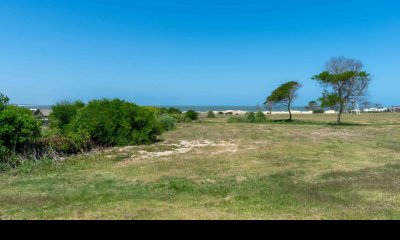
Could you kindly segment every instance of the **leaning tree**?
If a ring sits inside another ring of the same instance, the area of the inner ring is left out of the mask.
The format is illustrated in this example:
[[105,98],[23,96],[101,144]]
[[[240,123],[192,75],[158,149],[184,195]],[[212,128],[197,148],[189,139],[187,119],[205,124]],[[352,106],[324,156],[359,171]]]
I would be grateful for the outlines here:
[[319,99],[322,107],[331,107],[337,109],[337,124],[339,125],[341,121],[341,116],[347,104],[358,101],[361,97],[365,96],[368,86],[371,80],[370,76],[367,72],[363,71],[363,64],[358,60],[342,57],[333,58],[328,62],[326,64],[325,71],[313,77],[312,79],[317,81],[324,89],[323,96]]
[[297,91],[301,86],[301,84],[295,81],[291,81],[283,84],[272,92],[270,96],[268,96],[264,104],[270,104],[274,105],[279,104],[287,107],[289,112],[289,121],[293,120],[292,119],[291,106],[294,99],[296,99],[297,95]]

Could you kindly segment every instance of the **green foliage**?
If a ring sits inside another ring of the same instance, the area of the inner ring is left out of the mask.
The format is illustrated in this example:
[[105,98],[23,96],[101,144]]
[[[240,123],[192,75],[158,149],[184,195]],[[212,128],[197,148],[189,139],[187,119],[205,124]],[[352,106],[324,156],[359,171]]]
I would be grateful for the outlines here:
[[82,109],[85,105],[83,102],[79,101],[72,102],[68,101],[61,101],[56,104],[57,105],[52,106],[52,112],[50,115],[50,126],[53,128],[57,128],[64,132],[66,131],[66,127],[70,124],[77,114],[79,109]]
[[193,110],[189,110],[185,113],[186,117],[187,117],[191,119],[192,120],[197,120],[199,117],[199,113]]
[[88,105],[79,111],[71,126],[71,131],[76,132],[84,132],[89,134],[91,141],[97,145],[104,146],[109,146],[150,143],[156,140],[162,129],[159,123],[156,119],[154,113],[145,108],[136,105],[119,99],[107,100],[109,99],[103,99],[101,100],[94,100],[88,103]]
[[7,106],[0,114],[0,145],[2,146],[0,151],[4,152],[8,150],[15,153],[23,149],[23,147],[30,142],[34,141],[36,139],[40,136],[40,131],[41,125],[39,121],[34,118],[31,112],[27,109],[14,106]]
[[267,120],[265,116],[261,111],[258,111],[255,115],[253,112],[249,112],[247,113],[243,116],[235,116],[228,118],[227,122],[230,123],[263,123],[267,122]]
[[332,58],[326,65],[326,71],[312,77],[312,79],[317,81],[324,89],[323,95],[320,99],[323,108],[324,107],[336,108],[338,113],[337,116],[337,123],[339,126],[341,119],[341,115],[344,111],[346,106],[351,102],[358,101],[363,96],[364,96],[371,80],[370,76],[366,71],[362,71],[363,65],[360,61],[341,57],[339,58]]
[[298,82],[294,81],[290,81],[290,82],[285,83],[273,91],[271,95],[267,97],[265,104],[271,103],[278,104],[290,105],[291,101],[295,98],[295,93],[301,86]]
[[177,120],[172,116],[168,114],[163,114],[159,116],[158,116],[157,120],[159,123],[163,131],[167,131],[174,130],[176,127]]
[[255,118],[256,119],[254,114],[253,112],[249,112],[245,114],[245,122],[249,122],[250,123],[255,122]]
[[182,114],[182,111],[180,109],[171,107],[169,108],[161,108],[161,113],[163,114],[178,115]]
[[0,94],[0,112],[4,110],[6,110],[4,109],[8,106],[9,102],[9,98],[3,94],[1,92]]
[[342,103],[343,103],[343,105],[345,100],[338,95],[334,93],[324,92],[322,97],[318,100],[321,102],[321,107],[324,107],[335,108]]
[[213,111],[211,110],[210,109],[207,113],[207,118],[215,118],[216,117]]
[[264,113],[260,111],[258,111],[255,115],[255,122],[260,123],[266,122],[267,121],[266,117]]
[[52,135],[44,137],[35,143],[35,147],[39,150],[44,151],[49,148],[54,151],[58,153],[67,154],[73,154],[81,152],[90,149],[91,146],[90,141],[90,135],[86,132],[80,130],[77,132],[70,132],[65,135],[57,134],[59,135]]
[[297,90],[301,87],[301,84],[295,81],[291,81],[281,85],[281,86],[274,90],[270,96],[269,95],[264,103],[264,105],[268,108],[272,108],[272,106],[276,104],[280,104],[285,106],[288,108],[289,114],[289,121],[293,120],[292,119],[291,109],[290,108],[293,101],[297,96],[296,95]]
[[314,112],[312,113],[317,114],[321,114],[325,112],[323,108],[319,108],[312,111]]

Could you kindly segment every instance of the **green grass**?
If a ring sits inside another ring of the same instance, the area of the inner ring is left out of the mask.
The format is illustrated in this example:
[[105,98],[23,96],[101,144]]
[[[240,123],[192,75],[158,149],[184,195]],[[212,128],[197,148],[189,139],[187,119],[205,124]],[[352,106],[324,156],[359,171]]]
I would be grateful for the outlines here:
[[[0,219],[400,219],[400,114],[377,114],[345,115],[342,120],[347,124],[340,127],[330,124],[335,121],[335,115],[295,115],[293,124],[283,121],[287,116],[268,116],[269,122],[261,124],[239,123],[226,123],[227,118],[208,119],[202,122],[180,124],[176,130],[164,134],[161,141],[152,145],[108,149],[74,157],[55,163],[45,161],[24,164],[17,169],[0,174]],[[208,142],[213,144],[196,146],[183,153],[177,152],[183,140],[194,144]],[[161,157],[151,154],[172,152]]]

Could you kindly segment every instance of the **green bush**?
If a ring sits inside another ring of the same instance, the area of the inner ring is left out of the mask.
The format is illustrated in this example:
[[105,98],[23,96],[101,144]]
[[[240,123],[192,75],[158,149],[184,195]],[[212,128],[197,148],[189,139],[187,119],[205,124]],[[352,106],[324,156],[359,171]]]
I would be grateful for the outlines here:
[[265,115],[260,111],[255,114],[253,112],[249,112],[247,113],[243,116],[237,116],[229,117],[227,121],[229,123],[262,123],[267,121]]
[[85,150],[89,150],[91,146],[90,142],[90,138],[89,134],[81,131],[76,133],[68,133],[68,135],[55,135],[44,137],[39,140],[34,144],[37,152],[41,152],[46,151],[50,149],[58,153],[67,154],[74,154],[85,151]]
[[164,114],[178,114],[178,115],[182,114],[182,111],[180,109],[171,107],[169,108],[161,108],[161,113]]
[[72,102],[68,101],[61,101],[56,104],[57,105],[52,106],[52,111],[49,118],[50,118],[50,125],[51,127],[60,129],[63,132],[65,132],[67,127],[77,115],[79,109],[82,109],[85,105],[83,102],[79,101]]
[[321,114],[325,112],[324,109],[320,108],[321,109],[317,109],[313,110],[313,113],[316,114]]
[[9,98],[1,93],[0,94],[0,112],[5,110],[9,103]]
[[163,114],[159,116],[158,115],[157,121],[158,121],[160,125],[164,132],[165,131],[169,131],[175,129],[176,127],[177,120],[175,118],[168,114]]
[[71,126],[71,132],[78,132],[80,131],[89,134],[91,140],[94,144],[102,146],[109,146],[150,143],[155,141],[157,137],[162,131],[162,129],[153,112],[143,107],[118,99],[111,100],[105,99],[100,100],[94,100],[88,103],[88,105],[79,111]]
[[210,109],[207,113],[207,118],[215,118],[216,117],[213,111],[211,110]]
[[193,110],[188,110],[185,114],[186,116],[192,120],[197,120],[199,117],[199,113]]
[[249,112],[245,114],[245,121],[251,123],[255,122],[255,116],[253,112]]
[[180,116],[179,114],[179,117],[177,121],[179,122],[177,123],[188,123],[192,122],[192,119],[190,118],[185,114],[181,114]]
[[15,106],[7,106],[4,110],[0,112],[0,143],[2,152],[9,151],[16,153],[23,150],[26,145],[35,140],[40,136],[41,124],[32,114],[30,110],[23,108]]
[[255,122],[260,123],[266,122],[267,121],[266,117],[264,113],[260,111],[258,111],[255,116]]

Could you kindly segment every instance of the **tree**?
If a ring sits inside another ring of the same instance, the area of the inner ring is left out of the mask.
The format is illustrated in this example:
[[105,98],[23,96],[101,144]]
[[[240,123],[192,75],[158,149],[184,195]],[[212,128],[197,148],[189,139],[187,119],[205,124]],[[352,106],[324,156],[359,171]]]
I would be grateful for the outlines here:
[[297,91],[301,86],[301,84],[295,81],[291,81],[283,84],[275,90],[273,91],[271,95],[267,97],[265,104],[266,104],[270,103],[274,105],[276,104],[280,104],[287,107],[289,112],[289,121],[292,121],[291,105],[294,99],[296,99],[297,95]]
[[364,65],[358,60],[342,57],[337,58],[333,58],[325,65],[326,71],[314,76],[312,79],[317,81],[324,89],[323,96],[319,99],[322,107],[331,107],[337,109],[337,124],[339,125],[341,120],[341,116],[347,104],[358,101],[361,97],[365,96],[369,84],[371,79],[370,75],[366,72],[362,70]]
[[0,112],[4,110],[5,110],[5,109],[9,103],[9,98],[1,93],[0,94]]

